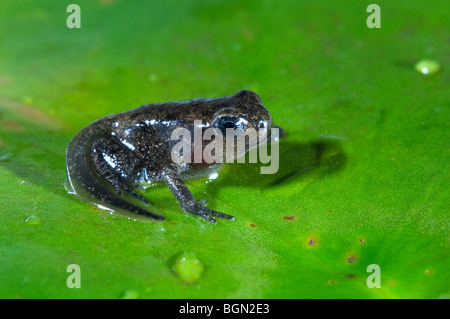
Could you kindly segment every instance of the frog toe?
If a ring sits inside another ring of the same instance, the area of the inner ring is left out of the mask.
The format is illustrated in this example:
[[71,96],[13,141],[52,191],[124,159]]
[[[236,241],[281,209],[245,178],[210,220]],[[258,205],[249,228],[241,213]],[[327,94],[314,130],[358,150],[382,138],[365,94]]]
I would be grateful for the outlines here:
[[183,207],[182,207],[184,211],[201,217],[214,224],[218,223],[217,222],[209,213],[207,208],[200,204],[200,202],[195,202],[188,205],[183,205]]
[[[148,205],[150,204],[147,199],[140,194],[133,190],[132,188],[125,184],[122,184],[120,187],[126,192],[130,194],[132,196],[140,200],[146,204]],[[120,195],[119,192],[118,194]]]
[[202,205],[201,206],[201,202],[197,202],[194,207],[195,212],[194,213],[215,224],[217,223],[214,217],[216,217],[229,220],[234,220],[234,216],[229,215],[207,208]]
[[204,213],[201,213],[198,215],[210,222],[214,224],[217,224],[217,222],[214,218],[209,215]]
[[212,216],[224,219],[233,220],[234,220],[234,216],[219,212],[209,209],[205,207],[204,208],[208,214]]
[[148,200],[138,193],[133,190],[126,190],[129,194],[145,203],[145,204],[149,205],[150,204]]

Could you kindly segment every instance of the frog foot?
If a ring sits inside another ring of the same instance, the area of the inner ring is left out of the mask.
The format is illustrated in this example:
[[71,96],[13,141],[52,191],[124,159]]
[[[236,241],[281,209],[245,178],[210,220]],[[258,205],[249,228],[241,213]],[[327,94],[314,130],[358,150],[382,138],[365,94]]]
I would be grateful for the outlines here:
[[230,220],[234,220],[234,216],[229,215],[209,209],[209,208],[203,206],[208,202],[206,201],[196,201],[183,205],[182,209],[186,212],[188,212],[199,216],[214,224],[218,223],[217,222],[212,216],[216,217]]

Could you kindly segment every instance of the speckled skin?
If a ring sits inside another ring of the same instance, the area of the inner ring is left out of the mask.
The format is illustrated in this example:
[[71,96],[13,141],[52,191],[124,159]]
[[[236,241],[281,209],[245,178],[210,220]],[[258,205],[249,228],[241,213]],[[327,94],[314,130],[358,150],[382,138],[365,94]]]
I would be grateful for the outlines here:
[[141,182],[165,182],[178,201],[183,210],[200,216],[215,224],[215,217],[234,219],[234,217],[204,207],[204,201],[196,201],[184,182],[185,179],[196,178],[210,174],[222,166],[220,164],[192,163],[174,163],[171,158],[171,149],[178,141],[171,140],[172,131],[177,128],[186,128],[193,134],[195,120],[201,120],[205,129],[214,126],[218,117],[225,113],[245,119],[247,123],[246,128],[253,128],[258,131],[261,122],[265,122],[269,133],[272,126],[272,119],[257,94],[249,90],[244,90],[227,97],[214,98],[152,104],[144,105],[132,110],[103,117],[84,128],[72,139],[67,148],[66,157],[68,181],[67,186],[69,192],[104,209],[123,212],[127,212],[164,221],[164,216],[157,215],[126,200],[121,196],[124,191],[148,204],[147,200],[133,189]]

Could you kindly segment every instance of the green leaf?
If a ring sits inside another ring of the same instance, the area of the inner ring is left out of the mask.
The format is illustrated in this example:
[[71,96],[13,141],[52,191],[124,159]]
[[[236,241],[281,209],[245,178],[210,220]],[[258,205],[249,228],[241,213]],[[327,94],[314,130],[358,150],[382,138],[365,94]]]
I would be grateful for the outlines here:
[[[50,1],[3,1],[0,5],[0,235],[0,298],[447,298],[449,294],[449,145],[448,34],[444,26],[450,19],[445,1],[377,1],[381,9],[381,29],[368,29],[366,5],[358,1],[334,2],[288,1],[81,1],[81,29],[67,29],[67,3]],[[98,118],[149,103],[203,97],[224,96],[246,88],[255,90],[287,136],[279,142],[280,166],[276,175],[260,175],[261,164],[226,164],[215,180],[201,179],[187,182],[196,199],[209,201],[208,207],[235,216],[235,221],[219,220],[216,226],[183,212],[165,185],[151,187],[143,194],[167,219],[163,222],[142,222],[105,212],[68,194],[65,189],[65,148],[77,131]],[[66,287],[69,264],[80,265],[81,288]],[[379,265],[381,289],[367,287],[368,265]],[[434,62],[433,74],[422,74],[414,68],[422,60]]]

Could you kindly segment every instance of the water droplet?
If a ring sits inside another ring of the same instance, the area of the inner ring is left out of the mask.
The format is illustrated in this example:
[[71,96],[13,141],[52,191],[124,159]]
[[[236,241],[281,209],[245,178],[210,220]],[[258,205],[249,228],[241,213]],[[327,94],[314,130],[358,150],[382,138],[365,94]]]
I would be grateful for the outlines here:
[[41,218],[38,217],[34,215],[30,216],[25,220],[25,222],[28,226],[29,225],[41,225],[42,223],[42,222]]
[[22,101],[23,101],[24,104],[30,105],[34,103],[34,98],[29,96],[25,97],[24,97]]
[[149,80],[152,82],[156,82],[158,79],[158,75],[153,73],[149,75]]
[[179,254],[176,259],[172,267],[172,269],[175,273],[181,280],[185,282],[190,283],[194,282],[201,278],[204,271],[205,267],[198,259],[194,252],[185,251]]
[[135,290],[126,290],[123,294],[121,298],[124,299],[138,299],[139,297],[139,293]]
[[208,176],[209,180],[213,180],[217,179],[219,175],[217,174],[219,173],[216,172],[212,173],[209,177]]
[[437,61],[426,59],[424,59],[415,64],[415,68],[417,71],[425,75],[433,74],[438,72],[440,69],[440,65]]

